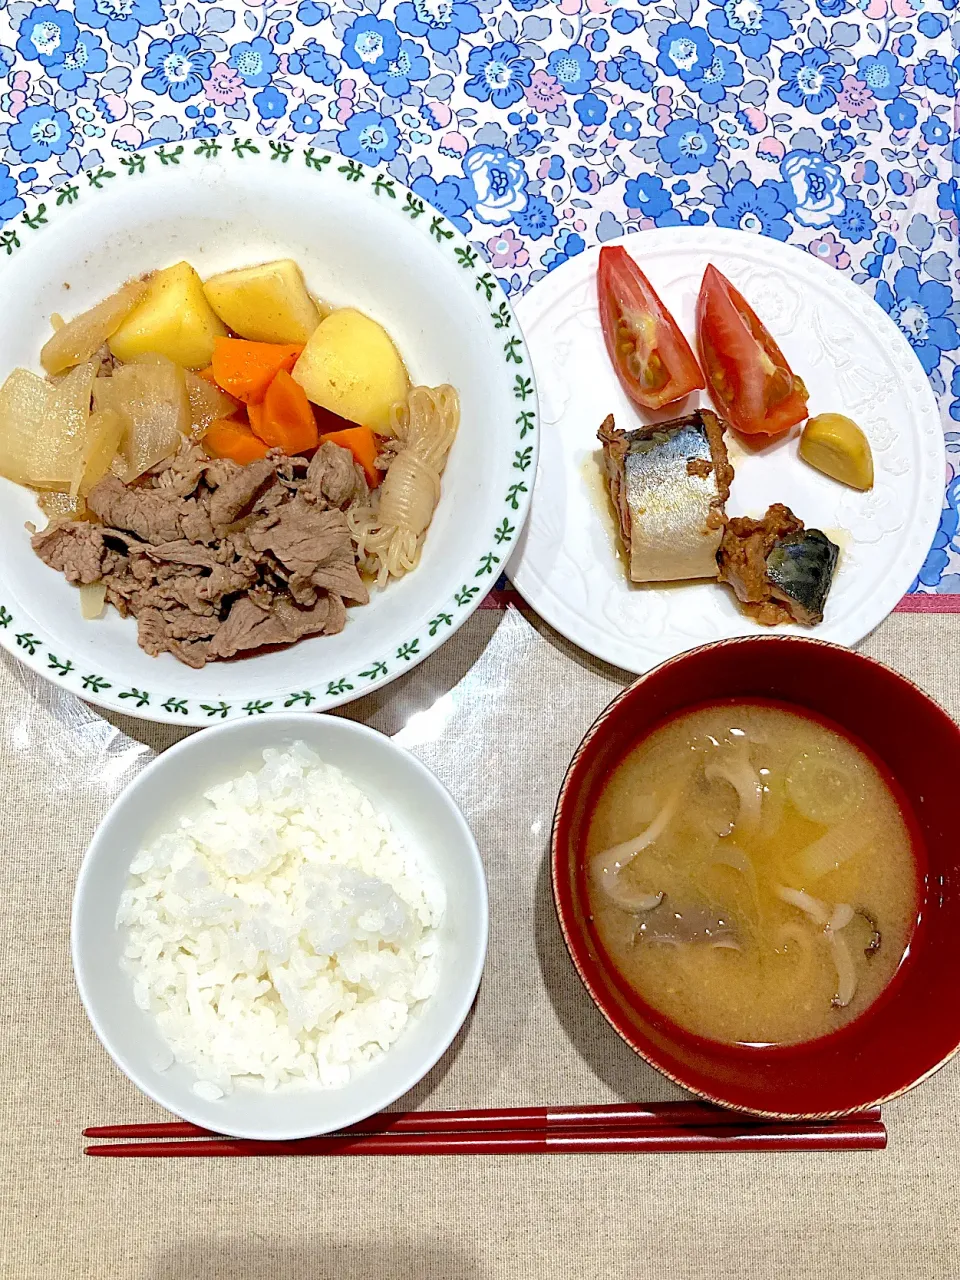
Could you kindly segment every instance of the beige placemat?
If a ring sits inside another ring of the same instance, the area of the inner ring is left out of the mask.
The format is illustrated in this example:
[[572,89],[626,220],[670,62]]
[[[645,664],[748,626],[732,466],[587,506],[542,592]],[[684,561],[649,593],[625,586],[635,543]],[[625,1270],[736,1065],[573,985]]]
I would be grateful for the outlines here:
[[[78,861],[101,813],[147,755],[139,742],[161,750],[179,735],[168,727],[115,719],[133,741],[75,703],[70,733],[61,696],[5,658],[0,663],[0,830],[0,1014],[4,1067],[0,1122],[0,1275],[17,1280],[114,1280],[532,1280],[638,1278],[672,1280],[954,1280],[960,1273],[957,1106],[960,1066],[956,1063],[886,1111],[891,1145],[883,1154],[694,1156],[94,1162],[81,1156],[83,1125],[161,1116],[112,1065],[85,1021],[72,981],[68,949],[69,907]],[[587,725],[628,678],[592,662],[516,611],[481,611],[439,652],[401,682],[347,712],[401,738],[447,783],[473,823],[487,867],[492,911],[489,957],[477,1005],[459,1040],[411,1100],[440,1107],[667,1098],[676,1092],[625,1047],[594,1010],[569,963],[556,926],[544,860],[553,803],[567,761]],[[896,615],[862,646],[912,677],[958,716],[960,693],[950,655],[958,624],[949,617]]]

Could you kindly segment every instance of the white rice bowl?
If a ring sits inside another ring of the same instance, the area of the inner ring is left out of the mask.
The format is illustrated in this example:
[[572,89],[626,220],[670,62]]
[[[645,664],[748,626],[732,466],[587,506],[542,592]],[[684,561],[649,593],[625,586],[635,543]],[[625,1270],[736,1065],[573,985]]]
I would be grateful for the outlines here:
[[125,789],[99,826],[80,869],[73,907],[72,952],[79,993],[98,1037],[123,1072],[162,1107],[200,1126],[240,1138],[291,1139],[338,1130],[383,1109],[419,1082],[446,1050],[467,1016],[479,983],[487,941],[487,897],[482,865],[471,831],[448,793],[425,766],[385,736],[345,718],[289,713],[221,724],[185,739],[159,756]]
[[376,811],[365,793],[300,741],[287,750],[265,749],[262,767],[208,789],[203,803],[134,856],[131,883],[121,896],[116,923],[129,931],[124,953],[138,1007],[153,1013],[175,1059],[196,1069],[195,1093],[213,1101],[225,1095],[238,1079],[270,1089],[296,1081],[337,1088],[396,1042],[416,1008],[436,990],[438,971],[437,927],[444,911],[444,889],[399,842],[386,816]]

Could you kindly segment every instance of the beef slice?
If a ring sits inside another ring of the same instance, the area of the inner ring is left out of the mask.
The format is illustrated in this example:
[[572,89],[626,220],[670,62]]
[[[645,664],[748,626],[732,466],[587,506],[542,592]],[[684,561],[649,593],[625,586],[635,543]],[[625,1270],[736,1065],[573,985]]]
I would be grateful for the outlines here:
[[316,451],[307,470],[305,489],[325,505],[341,508],[359,498],[366,498],[367,485],[352,453],[330,441],[323,441]]
[[354,549],[345,515],[338,510],[322,510],[298,497],[246,531],[255,553],[271,553],[296,581],[298,594],[303,598],[307,583],[360,604],[367,603],[369,596],[356,568]]
[[63,573],[69,582],[78,585],[96,583],[103,575],[104,558],[107,553],[104,543],[103,529],[85,521],[68,521],[53,524],[31,537],[32,548],[48,566]]
[[340,618],[339,610],[331,606],[331,598],[325,597],[317,601],[311,609],[301,609],[286,597],[276,597],[268,609],[262,608],[248,597],[243,597],[234,603],[228,616],[215,635],[209,649],[209,657],[228,658],[240,652],[271,646],[290,644],[307,635],[326,632],[330,624],[336,625]]
[[223,529],[241,516],[276,474],[276,462],[269,458],[264,458],[239,469],[237,473],[216,488],[210,501],[209,516],[215,529]]
[[169,495],[149,488],[127,486],[115,476],[107,475],[92,488],[87,498],[88,508],[105,524],[134,534],[145,542],[156,544],[175,541],[181,537],[180,517],[181,503],[172,489]]

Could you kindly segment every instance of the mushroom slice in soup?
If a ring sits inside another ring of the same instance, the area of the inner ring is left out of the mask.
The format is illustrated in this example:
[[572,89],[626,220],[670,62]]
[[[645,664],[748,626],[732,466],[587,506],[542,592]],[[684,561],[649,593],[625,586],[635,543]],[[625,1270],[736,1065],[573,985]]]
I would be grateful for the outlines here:
[[816,924],[822,928],[823,935],[830,949],[838,978],[838,989],[830,1004],[836,1008],[844,1008],[851,1003],[856,993],[858,983],[855,965],[846,939],[841,936],[841,931],[849,925],[856,915],[853,907],[845,903],[836,904],[832,909],[824,902],[803,891],[780,885],[774,890],[782,900],[802,911]]
[[656,943],[670,945],[702,943],[721,948],[740,950],[737,931],[728,917],[694,903],[681,903],[665,898],[658,906],[646,913],[634,933],[634,942]]
[[618,905],[629,911],[646,911],[657,907],[663,898],[663,893],[644,893],[623,879],[622,872],[637,855],[663,835],[676,813],[687,780],[685,776],[676,782],[665,803],[649,826],[637,836],[601,852],[592,859],[589,870],[596,884]]
[[723,753],[719,759],[712,759],[704,766],[704,775],[708,781],[725,780],[736,790],[740,804],[735,828],[749,833],[756,830],[760,822],[763,788],[759,776],[751,763],[745,745]]

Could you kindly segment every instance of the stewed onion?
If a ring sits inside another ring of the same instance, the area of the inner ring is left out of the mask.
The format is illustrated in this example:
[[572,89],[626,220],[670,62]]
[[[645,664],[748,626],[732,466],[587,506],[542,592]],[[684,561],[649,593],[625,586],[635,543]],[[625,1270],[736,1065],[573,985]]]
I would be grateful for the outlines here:
[[79,587],[81,615],[84,620],[93,620],[101,618],[105,605],[106,586],[102,581],[90,584],[84,584]]

